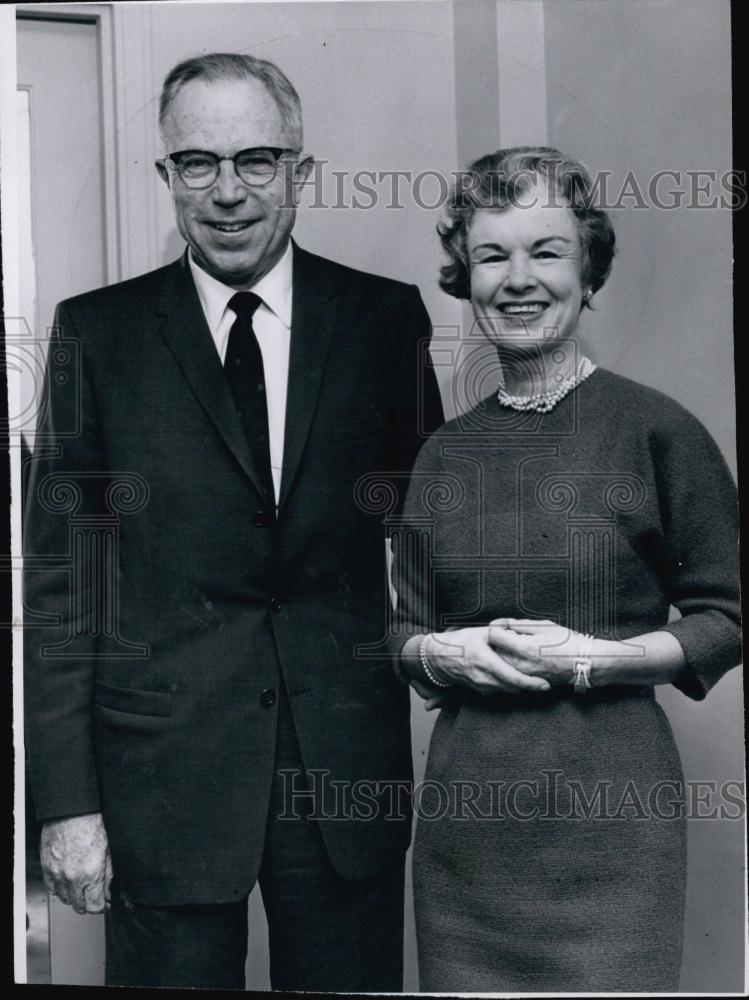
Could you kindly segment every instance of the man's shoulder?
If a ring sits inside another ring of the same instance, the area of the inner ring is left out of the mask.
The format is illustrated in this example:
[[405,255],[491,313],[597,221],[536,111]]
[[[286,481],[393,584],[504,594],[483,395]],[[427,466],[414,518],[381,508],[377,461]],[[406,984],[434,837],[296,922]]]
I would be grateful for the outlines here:
[[373,295],[399,299],[412,299],[419,294],[416,286],[396,279],[358,269],[304,250],[295,244],[295,267],[303,271],[307,275],[316,275],[340,294],[353,297]]
[[71,312],[85,314],[151,304],[157,301],[163,290],[165,281],[177,278],[182,270],[183,264],[181,259],[169,264],[137,276],[71,296],[60,303],[58,308]]

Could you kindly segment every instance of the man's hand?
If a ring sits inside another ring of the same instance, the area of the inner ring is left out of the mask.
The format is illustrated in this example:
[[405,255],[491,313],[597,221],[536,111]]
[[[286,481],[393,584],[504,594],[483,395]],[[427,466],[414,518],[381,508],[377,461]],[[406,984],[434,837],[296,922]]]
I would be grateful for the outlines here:
[[45,822],[41,835],[40,858],[45,882],[48,890],[64,903],[71,905],[77,913],[100,913],[109,908],[109,890],[112,874],[108,841],[101,813],[92,813]]

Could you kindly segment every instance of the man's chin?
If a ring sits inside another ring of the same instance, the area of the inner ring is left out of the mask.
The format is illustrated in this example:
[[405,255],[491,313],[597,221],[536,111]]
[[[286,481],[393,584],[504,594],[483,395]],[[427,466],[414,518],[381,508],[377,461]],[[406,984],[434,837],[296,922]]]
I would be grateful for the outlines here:
[[192,255],[195,262],[200,268],[220,282],[233,287],[247,284],[257,280],[262,275],[262,271],[257,260],[238,259],[235,255],[227,254],[209,258],[196,254],[193,249]]

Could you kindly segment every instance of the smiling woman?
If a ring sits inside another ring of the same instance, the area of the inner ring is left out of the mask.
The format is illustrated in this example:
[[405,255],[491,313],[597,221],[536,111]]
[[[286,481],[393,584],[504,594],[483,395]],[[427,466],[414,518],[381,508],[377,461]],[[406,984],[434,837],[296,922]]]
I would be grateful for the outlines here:
[[[397,672],[440,713],[433,732],[414,848],[414,891],[421,989],[432,992],[530,992],[675,991],[679,987],[686,874],[686,790],[672,730],[654,695],[655,685],[670,684],[699,701],[740,658],[737,506],[733,481],[716,446],[699,421],[667,396],[592,365],[576,348],[579,315],[610,273],[615,237],[606,213],[594,204],[592,183],[582,165],[549,147],[501,150],[475,162],[455,192],[440,232],[449,260],[442,270],[442,288],[470,301],[479,327],[497,351],[500,391],[444,426],[425,444],[415,465],[394,563],[398,624],[392,637]],[[665,816],[655,805],[654,790],[670,788],[677,808]],[[431,499],[448,491],[461,502],[435,504]]]
[[[537,398],[567,383],[589,365],[573,351],[558,353],[557,341],[574,336],[582,308],[589,307],[591,296],[606,283],[614,253],[615,236],[607,215],[593,204],[590,181],[582,165],[549,148],[527,148],[509,149],[478,159],[453,195],[446,222],[438,228],[450,262],[442,267],[441,287],[454,297],[471,299],[478,326],[486,338],[498,348],[503,390],[512,398]],[[528,364],[529,351],[535,355],[542,363]]]

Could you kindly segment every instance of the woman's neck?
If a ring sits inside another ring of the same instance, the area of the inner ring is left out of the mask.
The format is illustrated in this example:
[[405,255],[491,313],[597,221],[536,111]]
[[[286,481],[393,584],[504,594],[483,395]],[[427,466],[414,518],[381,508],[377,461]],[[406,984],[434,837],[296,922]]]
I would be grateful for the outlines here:
[[501,374],[501,387],[509,396],[525,397],[552,392],[562,384],[575,377],[578,372],[583,358],[577,351],[571,349],[570,343],[566,341],[565,345],[549,343],[549,350],[537,349],[531,352],[508,351],[498,348],[498,356]]

